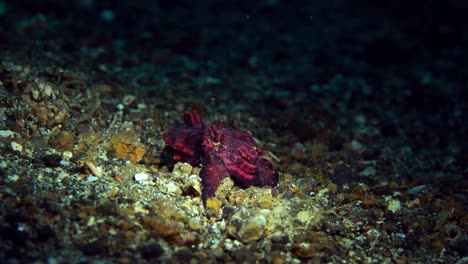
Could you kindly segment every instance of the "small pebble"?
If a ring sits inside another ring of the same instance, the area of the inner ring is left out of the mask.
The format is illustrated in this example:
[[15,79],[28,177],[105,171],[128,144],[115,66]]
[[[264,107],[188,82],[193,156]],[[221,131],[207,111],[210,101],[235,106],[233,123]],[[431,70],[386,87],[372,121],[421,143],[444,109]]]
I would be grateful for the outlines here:
[[407,236],[403,233],[395,233],[395,236],[399,238],[405,239],[406,237]]
[[7,167],[7,163],[3,160],[0,160],[0,169],[3,169]]
[[12,143],[11,141],[11,148],[13,151],[17,151],[21,152],[23,151],[23,147],[22,145],[18,143],[13,141]]
[[230,222],[227,229],[229,234],[244,243],[253,242],[259,239],[263,236],[265,226],[267,223],[265,216],[261,214],[259,210],[251,210],[251,211],[244,207],[242,207],[235,212],[231,218]]
[[177,195],[182,193],[181,189],[174,183],[172,182],[170,182],[166,185],[167,189],[167,193],[174,195]]
[[185,176],[190,175],[192,170],[192,166],[188,163],[185,163],[179,162],[174,165],[173,173],[178,176]]
[[221,206],[221,202],[215,197],[209,197],[206,201],[206,206],[205,206],[207,211],[210,212],[209,215],[213,214],[217,214],[220,210]]
[[368,167],[361,172],[360,173],[361,176],[368,177],[375,176],[376,172],[376,169],[372,167]]
[[388,204],[387,209],[388,210],[394,213],[395,213],[401,209],[401,202],[399,200],[393,199],[391,200],[390,200]]
[[62,159],[60,162],[60,166],[62,167],[66,167],[70,164],[69,161],[65,160]]
[[9,138],[14,138],[15,136],[20,137],[20,136],[21,135],[16,132],[14,132],[10,130],[0,130],[0,137]]
[[150,176],[146,173],[136,173],[134,176],[135,181],[139,182],[137,183],[142,183],[147,181],[149,177]]
[[88,176],[87,178],[87,182],[94,182],[98,180],[98,177],[94,176]]
[[408,194],[409,193],[413,195],[416,195],[422,193],[420,192],[427,191],[429,189],[429,185],[423,184],[425,185],[422,185],[416,186],[408,190]]
[[17,182],[20,178],[20,176],[16,174],[12,174],[14,175],[9,175],[7,179],[8,182]]
[[305,223],[310,220],[310,215],[308,211],[301,211],[296,215],[298,216],[296,216],[299,221],[303,223]]
[[360,153],[364,151],[365,150],[365,146],[363,144],[356,140],[354,140],[351,142],[351,146],[352,150],[356,151]]

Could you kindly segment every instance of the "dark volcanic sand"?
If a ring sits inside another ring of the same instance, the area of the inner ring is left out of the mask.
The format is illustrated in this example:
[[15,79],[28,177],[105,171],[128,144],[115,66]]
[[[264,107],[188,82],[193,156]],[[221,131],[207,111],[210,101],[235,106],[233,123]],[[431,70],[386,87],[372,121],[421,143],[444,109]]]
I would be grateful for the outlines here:
[[[0,263],[256,263],[467,263],[467,244],[466,185],[468,157],[468,88],[468,25],[466,17],[468,6],[464,1],[393,1],[386,3],[367,1],[137,1],[133,4],[122,1],[0,1]],[[204,208],[201,199],[200,168],[180,163],[173,166],[162,152],[164,145],[161,135],[183,116],[184,111],[197,111],[209,124],[220,118],[226,127],[250,131],[281,176],[278,186],[241,189],[227,178]]]

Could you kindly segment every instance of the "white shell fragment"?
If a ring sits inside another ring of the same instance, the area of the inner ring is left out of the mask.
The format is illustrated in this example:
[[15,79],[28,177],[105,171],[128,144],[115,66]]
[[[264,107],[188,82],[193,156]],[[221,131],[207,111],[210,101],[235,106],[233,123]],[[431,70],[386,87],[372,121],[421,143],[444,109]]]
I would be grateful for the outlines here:
[[136,173],[134,176],[135,181],[136,181],[141,184],[142,184],[146,183],[147,179],[148,181],[149,175],[146,173]]

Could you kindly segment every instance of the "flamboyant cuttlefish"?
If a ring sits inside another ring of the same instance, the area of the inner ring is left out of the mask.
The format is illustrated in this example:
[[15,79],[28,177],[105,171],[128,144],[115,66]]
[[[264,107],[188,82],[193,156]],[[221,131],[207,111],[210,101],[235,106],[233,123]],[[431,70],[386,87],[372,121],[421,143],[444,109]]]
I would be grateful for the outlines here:
[[256,144],[252,136],[246,131],[240,132],[230,128],[224,128],[220,119],[215,125],[207,126],[200,118],[196,112],[186,112],[184,115],[184,123],[178,123],[163,135],[166,144],[164,150],[172,158],[174,162],[187,162],[194,166],[203,165],[200,174],[202,181],[202,199],[205,204],[207,198],[214,196],[216,190],[223,179],[230,176],[233,180],[235,184],[244,188],[252,185],[263,186],[273,186],[277,185],[279,179],[278,174],[273,168],[271,163],[260,155],[264,153]]

